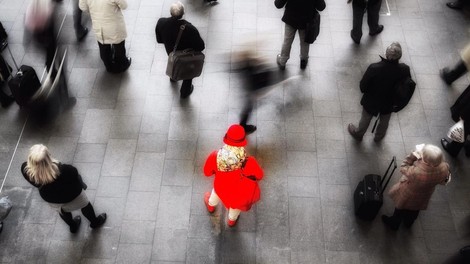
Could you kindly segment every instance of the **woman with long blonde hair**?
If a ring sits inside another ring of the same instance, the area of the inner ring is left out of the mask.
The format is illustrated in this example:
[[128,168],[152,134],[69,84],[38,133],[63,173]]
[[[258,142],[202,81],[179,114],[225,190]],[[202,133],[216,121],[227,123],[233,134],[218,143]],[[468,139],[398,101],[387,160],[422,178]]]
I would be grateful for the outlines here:
[[81,222],[81,217],[77,216],[73,217],[71,212],[80,209],[85,217],[90,221],[90,228],[96,228],[102,226],[106,220],[107,216],[105,212],[96,217],[95,212],[84,191],[87,187],[77,170],[74,166],[61,163],[52,157],[47,147],[41,144],[36,144],[31,147],[27,161],[22,164],[21,171],[25,179],[34,186],[38,188],[40,196],[54,208],[58,211],[61,218],[69,225],[71,234],[77,232]]

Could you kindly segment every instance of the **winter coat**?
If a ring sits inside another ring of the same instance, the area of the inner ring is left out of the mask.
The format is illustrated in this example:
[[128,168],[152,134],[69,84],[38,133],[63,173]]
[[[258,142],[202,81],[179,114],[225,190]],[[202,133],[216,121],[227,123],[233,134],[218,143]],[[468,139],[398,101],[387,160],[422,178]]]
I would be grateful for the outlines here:
[[[217,170],[217,151],[215,151],[210,154],[205,163],[204,168],[204,174],[208,177],[215,174],[214,187],[215,192],[227,208],[238,209],[244,211],[248,211],[254,203],[256,203],[260,198],[260,190],[257,182],[263,178],[263,172],[256,160],[252,157],[247,157],[245,166],[240,169],[228,172],[220,171]],[[253,176],[257,181],[250,179],[244,176]]]
[[184,24],[185,28],[182,33],[181,37],[176,50],[192,49],[197,51],[201,51],[205,49],[205,44],[198,31],[192,24],[183,19],[179,19],[171,17],[168,18],[160,18],[158,21],[155,29],[156,39],[158,43],[163,43],[165,47],[167,54],[171,53],[173,51],[180,28],[180,26]]
[[275,0],[275,6],[279,9],[285,6],[285,10],[282,19],[282,21],[296,29],[305,29],[307,23],[313,19],[315,12],[322,11],[325,9],[326,5],[324,0]]
[[466,45],[466,46],[461,53],[461,57],[465,64],[467,69],[470,69],[470,43]]
[[79,8],[83,11],[90,13],[93,28],[97,41],[102,44],[118,44],[126,39],[127,35],[125,20],[121,10],[127,9],[127,0],[79,0]]
[[435,167],[433,167],[427,164],[421,159],[418,160],[413,154],[409,154],[403,162],[401,166],[400,171],[403,175],[402,179],[390,189],[389,194],[393,201],[397,209],[416,210],[425,210],[434,191],[436,185],[446,183],[450,173],[448,163],[444,162]]
[[82,179],[77,170],[74,166],[66,164],[58,164],[59,170],[59,174],[54,182],[44,185],[39,185],[35,183],[30,179],[25,170],[26,164],[28,163],[24,162],[21,167],[21,171],[25,179],[31,184],[39,189],[39,193],[42,198],[47,202],[52,203],[67,203],[72,201],[79,196],[85,186]]
[[371,64],[366,71],[360,83],[360,90],[364,94],[361,100],[361,104],[368,113],[374,116],[378,114],[389,114],[392,112],[393,104],[393,95],[399,81],[411,76],[410,70],[409,66],[403,63],[399,63],[396,60],[392,61],[381,57],[381,62]]
[[453,120],[457,122],[461,119],[465,120],[464,121],[464,134],[466,138],[470,133],[470,86],[468,86],[457,99],[456,101],[451,108],[451,112]]

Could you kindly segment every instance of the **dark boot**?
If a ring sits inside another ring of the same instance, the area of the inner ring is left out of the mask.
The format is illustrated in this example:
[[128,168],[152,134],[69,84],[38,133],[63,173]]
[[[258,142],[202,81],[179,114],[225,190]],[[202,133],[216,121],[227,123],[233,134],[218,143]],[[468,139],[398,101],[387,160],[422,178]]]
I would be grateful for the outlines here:
[[451,71],[448,67],[444,68],[440,71],[440,75],[442,79],[446,82],[446,84],[450,85],[456,80],[466,73],[467,72],[467,68],[465,64],[461,59],[455,66]]
[[101,226],[105,223],[107,217],[106,213],[104,213],[100,214],[97,218],[93,207],[90,202],[88,205],[81,209],[81,210],[83,214],[90,222],[90,227],[93,228],[97,228]]
[[398,230],[398,229],[400,225],[400,219],[395,216],[395,212],[394,215],[390,217],[385,215],[382,215],[382,219],[383,223],[391,229],[395,231]]
[[61,208],[61,212],[59,214],[63,221],[67,223],[69,225],[71,234],[72,233],[76,233],[78,231],[81,221],[81,217],[79,216],[75,216],[77,217],[73,218],[71,213],[69,212],[64,212]]
[[462,148],[464,144],[463,143],[459,143],[454,141],[450,141],[450,142],[444,138],[441,139],[441,144],[444,150],[446,150],[446,152],[453,157],[457,157],[458,154]]

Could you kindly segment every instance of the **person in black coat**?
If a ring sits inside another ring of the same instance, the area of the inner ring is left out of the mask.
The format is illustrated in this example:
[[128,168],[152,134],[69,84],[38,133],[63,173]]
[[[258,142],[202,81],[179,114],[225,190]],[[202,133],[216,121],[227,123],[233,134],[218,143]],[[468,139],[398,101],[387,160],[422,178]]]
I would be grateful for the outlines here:
[[308,57],[310,44],[305,42],[305,31],[307,23],[313,20],[316,12],[325,10],[326,5],[324,0],[275,0],[275,6],[279,9],[285,7],[284,16],[283,14],[282,20],[285,24],[284,40],[282,45],[281,54],[277,54],[277,63],[280,69],[284,71],[286,63],[290,57],[291,46],[297,31],[300,39],[300,60],[301,58],[300,68],[305,69],[307,65],[309,56]]
[[383,25],[379,25],[379,13],[381,6],[382,0],[347,0],[349,4],[352,1],[353,17],[353,28],[350,33],[351,37],[356,44],[359,44],[362,36],[362,29],[363,17],[366,10],[367,10],[367,20],[369,28],[369,35],[373,36],[377,35],[383,31],[384,27]]
[[77,232],[81,222],[80,216],[73,217],[71,212],[80,209],[85,217],[90,221],[90,228],[97,228],[103,225],[107,217],[106,212],[96,216],[95,212],[84,191],[87,187],[77,170],[74,166],[60,163],[52,157],[47,147],[41,144],[37,144],[31,147],[27,162],[24,162],[21,167],[21,171],[24,177],[29,183],[38,188],[41,198],[50,204],[50,206],[58,210],[61,218],[69,225],[71,234]]
[[[470,85],[464,91],[457,99],[451,108],[451,112],[452,118],[457,123],[460,119],[464,120],[464,139],[470,134],[470,121],[465,121],[470,119]],[[462,148],[465,144],[465,150],[467,158],[470,156],[470,142],[466,141],[465,143],[462,143],[454,141],[449,141],[445,138],[441,138],[441,143],[443,147],[451,156],[456,157],[459,153]]]
[[[155,30],[157,43],[164,43],[167,54],[169,54],[173,51],[180,28],[181,25],[185,25],[185,29],[184,29],[177,47],[176,50],[192,49],[196,51],[201,51],[205,49],[205,44],[198,31],[192,24],[182,18],[184,14],[184,5],[179,1],[172,4],[170,10],[171,17],[165,18],[160,18],[157,23]],[[187,98],[192,92],[194,88],[192,84],[192,79],[187,80],[183,80],[180,91],[181,98]]]
[[411,76],[410,70],[409,66],[403,63],[399,63],[402,53],[401,46],[398,42],[394,42],[386,49],[386,58],[381,57],[381,62],[371,64],[366,71],[360,83],[360,90],[364,94],[361,100],[361,105],[364,106],[358,128],[351,123],[348,126],[348,131],[355,139],[360,141],[365,133],[373,116],[380,114],[380,118],[374,139],[375,142],[382,140],[386,133],[393,108],[393,95],[399,81]]

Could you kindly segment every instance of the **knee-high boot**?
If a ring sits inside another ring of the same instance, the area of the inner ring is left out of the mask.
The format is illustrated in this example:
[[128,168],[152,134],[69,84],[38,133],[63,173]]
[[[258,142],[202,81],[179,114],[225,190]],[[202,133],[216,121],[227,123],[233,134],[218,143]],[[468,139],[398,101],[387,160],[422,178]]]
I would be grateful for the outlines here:
[[78,231],[81,221],[81,217],[79,216],[77,216],[73,218],[72,214],[69,212],[65,212],[61,209],[60,213],[59,214],[62,220],[69,225],[71,234],[72,233],[76,233]]
[[100,214],[97,218],[93,207],[90,202],[88,205],[81,209],[81,210],[83,214],[90,222],[90,227],[92,228],[96,228],[102,226],[105,222],[107,217],[106,213],[104,213]]
[[446,68],[442,69],[441,74],[442,79],[449,85],[459,78],[467,72],[467,68],[465,64],[462,60],[459,60],[459,61],[455,66],[453,69]]

